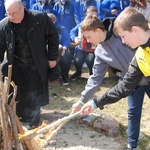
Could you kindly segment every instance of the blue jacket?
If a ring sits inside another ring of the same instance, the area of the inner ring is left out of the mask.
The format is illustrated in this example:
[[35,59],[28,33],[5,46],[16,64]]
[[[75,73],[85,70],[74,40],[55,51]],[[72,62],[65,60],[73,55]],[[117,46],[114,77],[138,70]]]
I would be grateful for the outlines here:
[[29,0],[30,5],[29,3],[30,7],[29,9],[31,9],[32,11],[33,5],[38,1],[36,0]]
[[67,0],[63,6],[63,4],[60,0],[59,2],[57,2],[54,6],[53,10],[55,15],[56,15],[57,19],[57,21],[61,26],[65,26],[69,33],[70,33],[70,31],[76,24],[75,25],[74,12],[74,8],[72,4],[68,1]]
[[100,5],[100,0],[75,0],[74,4],[75,18],[76,24],[81,23],[81,21],[85,18],[87,7],[91,6],[95,6],[97,8],[98,12],[98,17],[100,12],[99,10],[100,8],[99,9]]
[[0,0],[0,20],[1,20],[5,17],[5,13],[4,0]]
[[43,5],[41,1],[36,2],[33,6],[32,10],[36,10],[47,13],[53,13],[53,7],[49,2],[48,4],[48,0],[47,0],[45,4]]
[[121,10],[123,10],[130,5],[130,0],[120,0],[120,4]]
[[61,46],[66,46],[68,49],[70,46],[70,37],[69,33],[65,27],[60,25],[56,22],[55,26],[56,26],[58,32],[59,40],[59,44],[63,45]]
[[25,8],[30,9],[30,4],[29,0],[22,0],[22,2]]
[[[81,27],[81,22],[80,24],[77,24],[70,32],[70,38],[73,42],[77,36],[78,38],[78,33],[80,25]],[[75,52],[79,51],[80,49],[81,51],[81,48],[78,44],[75,48]]]
[[[120,4],[120,0],[103,0],[101,3],[100,12],[101,10],[101,18],[102,20],[106,18],[117,17],[121,11]],[[118,14],[115,15],[111,14],[111,10],[116,8],[118,10]]]

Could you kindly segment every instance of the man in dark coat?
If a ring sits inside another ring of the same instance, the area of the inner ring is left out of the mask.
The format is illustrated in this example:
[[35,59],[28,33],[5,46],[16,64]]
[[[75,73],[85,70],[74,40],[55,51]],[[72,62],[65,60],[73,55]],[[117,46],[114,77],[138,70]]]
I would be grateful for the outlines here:
[[[47,71],[48,67],[52,68],[56,65],[56,61],[58,56],[58,47],[59,43],[58,34],[56,29],[54,25],[50,19],[46,14],[35,11],[29,11],[25,9],[21,1],[22,0],[5,0],[5,6],[7,17],[0,22],[0,61],[2,62],[4,58],[4,53],[6,52],[8,62],[2,67],[2,71],[3,77],[7,76],[7,70],[8,65],[12,64],[12,79],[18,87],[17,95],[16,99],[17,103],[17,109],[16,107],[17,114],[21,119],[23,121],[28,123],[28,128],[33,128],[37,126],[39,122],[40,116],[40,107],[45,105],[49,103]],[[45,46],[48,45],[48,47]]]

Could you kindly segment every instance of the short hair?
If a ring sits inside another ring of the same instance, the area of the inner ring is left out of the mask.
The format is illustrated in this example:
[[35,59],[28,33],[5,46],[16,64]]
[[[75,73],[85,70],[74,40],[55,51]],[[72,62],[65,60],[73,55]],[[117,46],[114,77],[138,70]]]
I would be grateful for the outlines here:
[[94,12],[98,12],[97,8],[94,6],[91,6],[87,7],[86,13],[87,11],[87,13]]
[[90,31],[93,30],[94,31],[98,28],[102,29],[104,32],[105,28],[105,27],[103,23],[97,16],[93,15],[88,15],[88,17],[87,15],[81,24],[81,30],[82,32],[86,31]]
[[149,30],[148,23],[148,22],[145,18],[143,14],[136,10],[136,9],[129,6],[130,7],[125,8],[119,15],[115,20],[114,25],[114,26],[113,30],[116,35],[118,34],[117,32],[119,31],[117,30],[121,28],[123,30],[131,31],[133,26],[137,26],[141,28],[145,31]]
[[6,8],[6,5],[12,3],[10,4],[16,3],[21,6],[23,6],[23,4],[21,0],[5,0],[4,4]]

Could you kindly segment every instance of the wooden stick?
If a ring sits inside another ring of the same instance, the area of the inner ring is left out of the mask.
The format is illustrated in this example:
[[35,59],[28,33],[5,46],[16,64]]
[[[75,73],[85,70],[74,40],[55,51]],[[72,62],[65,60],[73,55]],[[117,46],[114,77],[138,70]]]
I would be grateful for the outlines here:
[[6,106],[9,116],[11,122],[12,128],[13,137],[15,142],[15,148],[16,150],[20,150],[20,143],[18,137],[18,133],[17,126],[15,120],[15,116],[13,111],[11,107],[9,106],[11,105],[6,104]]
[[[12,150],[12,147],[10,139],[8,124],[9,124],[8,121],[8,116],[5,105],[7,100],[6,99],[6,92],[7,88],[2,84],[2,98],[0,102],[0,105],[1,109],[0,107],[1,123],[2,126],[3,140],[4,145],[3,143],[3,149],[6,150]],[[5,83],[8,81],[4,81]],[[6,78],[5,78],[6,80],[8,79]]]
[[10,84],[12,75],[12,65],[9,65],[8,68],[8,77],[7,86],[7,90],[6,95],[9,95],[10,88]]
[[53,129],[57,127],[63,123],[65,123],[71,119],[77,116],[82,112],[80,110],[79,112],[72,114],[68,116],[64,117],[61,119],[59,119],[53,123],[50,124],[45,127],[34,132],[34,130],[27,132],[23,135],[19,135],[20,139],[20,140],[24,140],[31,139],[38,135],[39,134],[44,134],[49,131],[49,130],[53,128]]
[[43,145],[40,146],[43,148],[45,148],[50,142],[58,133],[59,131],[64,125],[64,124],[68,121],[64,122],[60,125],[54,130],[52,132],[48,138],[47,138],[43,144]]
[[[17,115],[15,115],[15,119],[17,126],[19,135],[20,134],[25,134],[25,131],[23,129],[21,124]],[[28,140],[24,140],[26,141],[22,141],[24,142],[22,143],[25,150],[34,150],[32,147],[31,142]]]

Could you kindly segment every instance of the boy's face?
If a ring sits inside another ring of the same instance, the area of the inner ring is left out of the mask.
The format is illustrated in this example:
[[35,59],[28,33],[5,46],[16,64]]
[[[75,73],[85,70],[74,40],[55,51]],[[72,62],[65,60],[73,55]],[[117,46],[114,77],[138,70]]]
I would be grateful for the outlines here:
[[128,30],[118,29],[118,34],[121,38],[122,39],[122,43],[126,44],[127,45],[134,49],[135,47],[136,49],[139,45],[139,43],[137,35],[135,30],[127,31]]
[[96,29],[95,31],[91,30],[92,31],[84,31],[83,34],[86,38],[88,40],[86,41],[95,45],[97,45],[101,42],[105,40],[103,40],[103,36],[102,32],[101,34],[102,30],[100,32],[100,29]]

